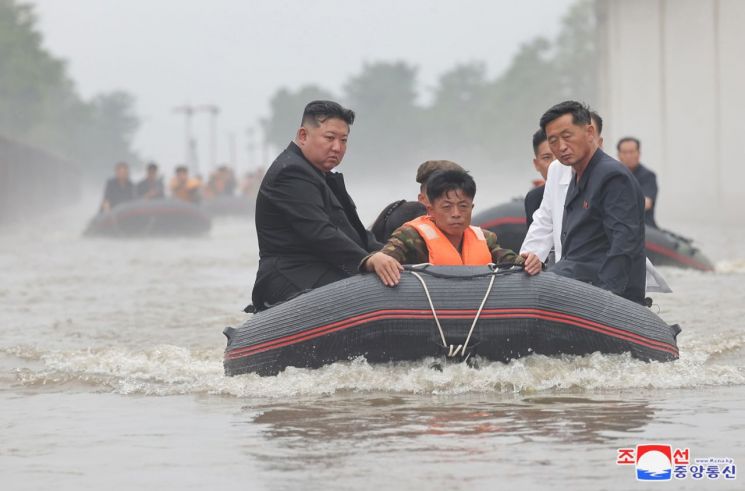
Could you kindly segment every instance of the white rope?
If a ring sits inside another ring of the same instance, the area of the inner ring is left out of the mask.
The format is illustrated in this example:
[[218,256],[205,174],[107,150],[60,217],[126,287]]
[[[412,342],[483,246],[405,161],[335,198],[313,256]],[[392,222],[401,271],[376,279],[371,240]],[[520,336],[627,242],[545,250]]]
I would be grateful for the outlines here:
[[421,283],[425,292],[428,301],[443,344],[444,348],[448,349],[448,357],[454,357],[458,355],[465,356],[468,344],[471,338],[474,329],[479,319],[484,306],[492,290],[496,275],[492,275],[490,281],[489,285],[476,314],[474,318],[466,339],[463,345],[448,345],[441,325],[429,291],[425,281],[417,272],[411,271],[411,274],[415,276]]
[[440,323],[435,310],[432,299],[427,286],[425,282],[421,276],[417,272],[411,271],[411,274],[415,276],[419,280],[422,285],[428,301],[435,321],[440,334],[443,345],[446,349],[448,347],[443,330]]
[[484,306],[491,292],[496,276],[494,273],[491,277],[489,285],[480,305],[472,324],[467,337],[464,343],[462,350],[462,354],[465,355],[466,350],[471,337],[473,331],[479,319]]

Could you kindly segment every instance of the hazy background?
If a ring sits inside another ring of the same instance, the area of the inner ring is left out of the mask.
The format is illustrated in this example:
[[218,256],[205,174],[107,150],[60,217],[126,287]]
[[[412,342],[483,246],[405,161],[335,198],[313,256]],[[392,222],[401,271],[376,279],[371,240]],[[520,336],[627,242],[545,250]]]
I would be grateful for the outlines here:
[[[687,0],[461,1],[353,2],[211,1],[0,0],[0,216],[75,200],[83,182],[98,190],[117,160],[131,162],[136,179],[145,161],[156,160],[168,175],[176,164],[186,163],[205,176],[219,163],[230,163],[240,172],[268,164],[293,136],[304,104],[315,98],[334,98],[358,112],[347,156],[342,167],[353,193],[369,192],[376,200],[367,216],[374,215],[386,201],[413,193],[411,177],[421,160],[446,158],[457,161],[472,171],[480,186],[480,207],[526,192],[532,177],[530,138],[544,109],[569,97],[589,103],[605,117],[606,150],[614,156],[617,138],[631,134],[643,140],[642,162],[657,173],[661,188],[657,209],[663,226],[666,220],[745,222],[738,206],[745,169],[739,162],[739,137],[745,129],[739,115],[745,113],[745,69],[739,59],[745,36],[739,27],[745,19],[745,3],[735,0]],[[173,110],[184,105],[198,108],[186,133],[184,115]],[[206,104],[220,109],[214,120],[203,108]]]
[[[258,0],[234,1],[137,0],[124,2],[93,0],[34,0],[45,47],[56,56],[68,60],[68,72],[84,98],[120,89],[134,95],[134,106],[141,124],[133,139],[133,148],[142,158],[155,159],[168,166],[184,160],[183,122],[171,109],[183,103],[219,105],[219,159],[229,158],[229,134],[235,134],[239,166],[258,165],[261,134],[258,120],[270,116],[270,100],[282,87],[294,91],[306,85],[316,85],[341,96],[345,82],[362,71],[365,63],[403,61],[417,71],[414,100],[418,105],[431,101],[441,76],[461,63],[482,62],[487,75],[494,77],[505,70],[521,44],[540,36],[554,37],[560,30],[560,20],[571,1],[486,2],[473,0],[462,2],[417,0],[402,2],[387,0],[376,2],[325,0],[313,2]],[[194,120],[202,166],[207,162],[207,115]],[[256,127],[256,149],[249,158],[247,128]],[[364,111],[359,111],[359,125],[367,119]],[[292,133],[281,136],[282,141],[290,140]]]

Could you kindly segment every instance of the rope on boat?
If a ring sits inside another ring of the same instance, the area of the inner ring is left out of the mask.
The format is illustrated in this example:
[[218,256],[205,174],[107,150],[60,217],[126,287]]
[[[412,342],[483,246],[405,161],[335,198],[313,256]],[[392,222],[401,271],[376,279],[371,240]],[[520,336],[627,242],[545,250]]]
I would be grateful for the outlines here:
[[479,319],[484,306],[492,290],[496,274],[492,274],[488,287],[472,323],[465,341],[462,345],[448,345],[444,332],[436,312],[431,295],[425,281],[417,271],[410,271],[412,275],[418,279],[422,286],[428,301],[444,347],[448,352],[447,356],[451,358],[455,357],[459,354],[466,357],[467,348],[475,327]]

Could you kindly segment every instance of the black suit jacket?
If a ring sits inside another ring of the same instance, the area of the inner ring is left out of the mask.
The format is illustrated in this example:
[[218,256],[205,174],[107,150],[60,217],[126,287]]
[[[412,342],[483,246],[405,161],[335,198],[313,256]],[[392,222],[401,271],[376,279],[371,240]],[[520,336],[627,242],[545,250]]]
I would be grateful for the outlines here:
[[411,201],[401,200],[389,204],[380,214],[371,227],[371,231],[377,240],[382,243],[386,243],[394,231],[404,224],[414,219],[427,214],[427,210],[425,206],[417,201]]
[[343,177],[340,173],[322,173],[305,159],[299,147],[292,142],[277,158],[269,168],[262,182],[257,196],[255,216],[260,258],[252,299],[256,309],[261,310],[291,297],[303,291],[321,286],[357,273],[360,261],[369,253],[382,247],[363,226],[357,214],[355,205],[345,188]]
[[545,189],[545,185],[541,185],[532,189],[527,193],[524,201],[524,205],[526,214],[526,223],[529,228],[533,221],[533,214],[541,205]]
[[644,242],[645,237],[644,216],[644,197],[638,183],[629,170],[598,148],[578,182],[573,177],[568,189],[565,203],[562,230],[562,258],[551,270],[559,274],[590,283],[636,302],[643,302],[646,276]]

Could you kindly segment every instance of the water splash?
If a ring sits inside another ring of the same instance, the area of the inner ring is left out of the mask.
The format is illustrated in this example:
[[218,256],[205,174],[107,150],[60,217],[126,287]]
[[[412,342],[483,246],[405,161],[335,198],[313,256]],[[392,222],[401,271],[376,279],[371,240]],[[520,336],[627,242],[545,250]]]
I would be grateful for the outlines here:
[[431,368],[434,358],[420,361],[371,365],[363,359],[335,363],[316,370],[290,368],[274,377],[260,377],[252,374],[235,377],[224,377],[221,350],[195,350],[169,345],[160,345],[144,350],[109,348],[68,351],[43,351],[28,347],[17,347],[0,351],[33,363],[15,370],[17,381],[26,386],[78,383],[122,394],[168,395],[197,393],[259,398],[281,398],[294,396],[331,394],[342,391],[429,394],[458,394],[474,392],[523,393],[570,390],[586,391],[638,389],[668,389],[745,384],[745,366],[732,363],[731,357],[722,355],[737,354],[745,348],[745,335],[722,335],[712,339],[691,339],[681,349],[681,359],[670,363],[642,362],[624,354],[550,357],[535,355],[507,363],[481,361],[479,369],[470,368],[464,364],[442,364],[442,371]]

